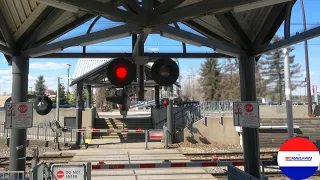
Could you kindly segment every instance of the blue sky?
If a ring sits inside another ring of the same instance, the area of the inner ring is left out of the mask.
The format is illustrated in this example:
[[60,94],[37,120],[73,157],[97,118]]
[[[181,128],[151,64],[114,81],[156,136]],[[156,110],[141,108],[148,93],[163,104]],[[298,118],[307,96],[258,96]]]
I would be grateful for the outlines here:
[[[71,77],[76,66],[77,59],[30,59],[29,87],[33,87],[37,76],[44,75],[49,89],[56,89],[56,78],[59,76],[64,78],[63,82],[66,86],[67,64],[71,64]],[[149,35],[149,36],[145,44],[145,50],[148,52],[156,51],[157,52],[182,52],[182,47],[180,42],[164,38],[157,35]],[[309,45],[309,54],[311,78],[311,85],[316,85],[320,88],[320,68],[319,56],[320,38],[316,38],[308,41]],[[87,52],[131,52],[131,37],[93,45],[87,47]],[[305,7],[308,27],[308,29],[320,25],[318,18],[320,15],[319,9],[320,5],[320,0],[305,0]],[[11,67],[7,65],[4,57],[0,52],[0,93],[5,92],[11,92],[12,81],[11,78]],[[302,24],[302,20],[300,3],[298,0],[292,12],[292,24],[291,29],[292,33],[301,32],[303,28]],[[183,77],[192,68],[196,73],[204,59],[180,59],[180,67]],[[58,41],[85,34],[91,22],[91,21],[63,36],[55,41]],[[295,50],[293,53],[296,57],[296,62],[301,64],[305,70],[305,58],[303,42],[295,45]],[[122,25],[119,23],[115,23],[104,19],[100,19],[91,32],[97,31],[115,26]],[[196,47],[191,45],[187,45],[187,52],[213,52],[213,50],[205,47]],[[73,47],[63,50],[66,52],[82,52],[82,47]],[[305,95],[305,88],[299,88],[292,93],[298,95]],[[277,34],[283,37],[283,27],[282,25]],[[195,32],[184,26],[181,26],[182,29]],[[305,74],[302,73],[301,79],[305,79]]]

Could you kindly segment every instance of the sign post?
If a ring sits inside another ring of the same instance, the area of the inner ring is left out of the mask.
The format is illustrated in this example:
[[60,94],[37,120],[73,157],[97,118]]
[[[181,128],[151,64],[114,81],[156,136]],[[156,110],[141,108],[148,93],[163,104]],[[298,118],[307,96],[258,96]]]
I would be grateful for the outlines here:
[[23,129],[32,128],[33,124],[33,103],[27,102],[19,102],[15,103],[6,103],[6,109],[5,124],[6,129]]
[[233,105],[233,110],[234,126],[238,126],[252,128],[259,128],[260,126],[259,106],[259,103],[257,102],[234,102]]
[[53,180],[88,180],[87,177],[86,165],[84,164],[53,164],[51,167],[52,176]]

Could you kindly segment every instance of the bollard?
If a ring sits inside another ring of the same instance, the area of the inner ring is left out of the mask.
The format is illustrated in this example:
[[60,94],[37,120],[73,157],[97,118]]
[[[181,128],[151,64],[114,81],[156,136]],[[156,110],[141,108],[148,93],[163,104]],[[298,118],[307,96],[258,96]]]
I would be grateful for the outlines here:
[[144,149],[148,150],[148,142],[149,136],[148,138],[149,132],[149,130],[145,130],[145,136],[146,148]]

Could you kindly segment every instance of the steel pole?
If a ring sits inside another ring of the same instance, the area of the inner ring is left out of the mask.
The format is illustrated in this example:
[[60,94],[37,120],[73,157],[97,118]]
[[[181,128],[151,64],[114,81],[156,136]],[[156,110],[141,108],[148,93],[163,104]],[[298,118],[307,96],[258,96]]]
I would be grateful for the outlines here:
[[92,106],[92,92],[91,94],[92,90],[91,85],[87,85],[86,89],[87,91],[87,108],[91,108]]
[[[260,156],[259,149],[260,151],[259,142],[259,128],[251,128],[243,127],[243,133],[242,131],[243,141],[244,160],[245,166],[245,172],[246,172],[259,179],[260,179]],[[255,68],[256,62],[254,57],[241,56],[239,59],[239,67],[240,81],[241,101],[257,101],[256,94]]]
[[160,108],[160,96],[159,85],[155,85],[155,100],[156,108]]
[[[25,57],[13,57],[12,60],[12,102],[27,102],[28,88],[29,61],[29,59]],[[10,144],[9,171],[26,171],[26,155],[27,129],[11,129],[10,140]]]
[[[289,53],[287,48],[285,48],[283,49],[284,59],[284,68],[285,88],[286,102],[287,118],[288,134],[288,138],[290,139],[294,137],[293,115],[292,106],[292,99],[291,82],[290,63],[290,58]],[[288,5],[287,11],[286,13],[285,22],[284,33],[285,39],[288,39],[290,37],[290,33],[291,27],[290,29],[291,19],[291,15],[293,4],[291,1]]]
[[174,130],[173,123],[173,105],[172,100],[169,100],[169,104],[167,106],[167,128],[168,134],[167,141],[168,139],[168,144],[172,144],[173,140],[173,132],[174,134],[173,128]]
[[[308,111],[308,115],[311,116],[312,114],[312,101],[311,90],[310,79],[309,64],[308,47],[308,42],[306,41],[304,41],[305,55],[305,60],[306,72],[307,94]],[[305,13],[304,4],[303,0],[300,0],[301,5],[302,13],[303,20],[304,32],[307,31],[306,22],[306,18]]]
[[[76,115],[77,127],[78,129],[82,129],[83,128],[82,125],[82,112],[84,107],[83,106],[82,94],[83,90],[83,84],[84,83],[81,82],[77,83],[77,88],[76,93],[77,91],[77,96],[76,101],[77,99],[76,106]],[[81,136],[82,136],[80,132],[79,131],[76,135],[76,145],[81,145],[81,138],[82,140]]]
[[289,53],[286,48],[283,49],[284,59],[284,67],[285,85],[286,104],[287,114],[287,118],[288,134],[288,138],[290,139],[294,137],[293,119],[292,104],[291,84],[290,73],[290,64]]
[[67,69],[67,77],[68,75],[67,84],[67,95],[69,95],[70,91],[69,93],[70,79],[70,70],[71,64],[67,64],[68,68]]
[[[56,96],[56,121],[60,122],[59,119],[59,115],[60,101],[60,97],[59,99],[60,93],[60,77],[57,78],[58,83]],[[59,133],[56,132],[55,148],[55,150],[59,150],[58,151],[60,150],[59,141]]]

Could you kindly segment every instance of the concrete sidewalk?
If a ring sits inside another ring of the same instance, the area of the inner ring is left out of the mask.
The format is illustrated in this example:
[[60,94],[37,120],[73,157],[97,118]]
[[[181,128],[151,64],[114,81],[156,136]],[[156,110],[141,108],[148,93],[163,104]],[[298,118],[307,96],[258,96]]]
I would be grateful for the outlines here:
[[[76,154],[70,163],[81,163],[92,162],[93,165],[98,163],[100,161],[104,161],[105,164],[130,164],[143,163],[141,164],[150,163],[160,163],[166,160],[173,162],[191,162],[176,149],[163,149],[163,144],[159,142],[150,142],[149,145],[150,150],[145,150],[145,143],[123,143],[102,139],[92,140],[91,144],[100,144],[99,148],[93,146],[85,149],[70,151],[65,151],[66,154],[72,152]],[[201,168],[193,168],[163,168],[141,169],[114,169],[92,170],[92,180],[104,180],[108,179],[113,180],[145,180],[149,179],[153,180],[157,179],[168,180],[189,180],[216,179]]]

